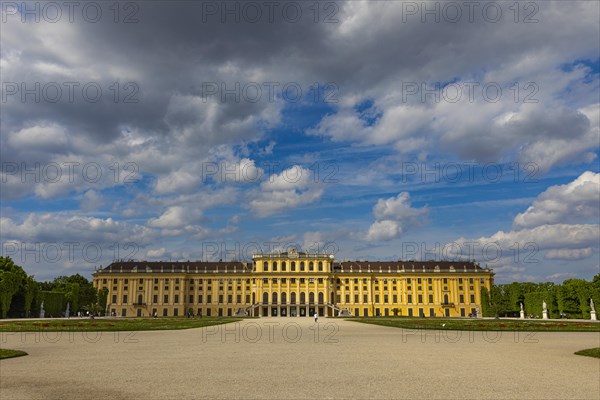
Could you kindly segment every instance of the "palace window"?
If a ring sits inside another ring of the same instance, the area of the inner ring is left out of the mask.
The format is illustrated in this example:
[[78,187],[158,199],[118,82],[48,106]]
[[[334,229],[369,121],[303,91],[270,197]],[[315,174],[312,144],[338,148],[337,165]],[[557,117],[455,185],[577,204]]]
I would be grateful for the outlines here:
[[263,278],[263,284],[268,284],[268,278]]
[[411,278],[407,278],[407,284],[411,284]]
[[309,271],[312,271],[310,272],[314,271],[314,264],[311,260],[309,263]]
[[305,265],[304,261],[301,261],[300,264],[300,271],[305,271]]
[[412,303],[412,295],[409,295],[407,296],[408,298],[407,302],[410,304]]
[[348,303],[350,302],[350,295],[346,294],[345,297],[345,302]]
[[179,304],[179,295],[176,294],[174,297],[174,302],[177,304]]
[[365,294],[363,296],[363,302],[366,303],[368,302],[368,296],[369,295]]
[[159,282],[158,283],[158,278],[155,278],[154,280],[154,284],[158,284]]
[[286,278],[284,277],[285,278],[281,278],[281,283],[284,284],[286,283]]
[[269,270],[268,266],[268,262],[265,261],[263,264],[263,269],[264,271],[268,271]]
[[443,284],[447,284],[448,283],[448,279],[447,278],[443,278]]
[[430,292],[432,290],[432,286],[429,286],[428,289]]
[[175,279],[175,284],[179,284],[180,283],[180,279],[178,278]]
[[469,278],[469,283],[472,284],[473,284],[474,279],[473,278]]
[[420,293],[418,296],[418,303],[423,303],[423,297]]
[[[209,295],[207,295],[207,299],[206,302],[208,303],[212,303],[212,297],[209,293]],[[207,312],[207,316],[209,315],[208,311],[210,311],[209,309]]]
[[218,301],[220,304],[223,303],[223,295],[218,295]]
[[305,278],[300,278],[300,283],[303,284],[305,283]]
[[[127,277],[124,281],[125,284],[128,284],[128,280]],[[471,283],[472,283],[472,282],[471,281]]]
[[354,302],[357,303],[359,302],[359,296],[360,295],[356,294],[354,296]]
[[277,271],[277,266],[278,268],[277,262],[273,262],[273,271]]
[[168,295],[164,295],[163,302],[163,303],[167,303],[169,302],[168,299]]
[[296,283],[296,278],[291,278],[290,281],[293,285],[294,284]]
[[295,272],[296,270],[296,265],[295,261],[292,261],[291,264],[291,271]]
[[323,264],[320,260],[318,263],[318,271],[323,271]]
[[283,263],[282,261],[281,267],[281,271],[285,271],[287,270],[287,266],[285,260]]
[[314,278],[309,278],[309,283],[314,283]]
[[431,284],[432,284],[432,278],[428,278],[428,283]]
[[463,278],[459,278],[458,282],[459,280],[459,284],[462,284],[463,282]]
[[153,303],[156,304],[158,303],[158,295],[154,295],[153,298]]
[[393,295],[393,303],[397,303],[397,295]]
[[277,278],[272,278],[272,283],[277,283]]
[[189,303],[193,303],[194,297],[193,295],[189,295]]
[[434,302],[433,297],[433,295],[429,295],[429,303],[433,303]]
[[377,293],[375,296],[375,303],[379,303],[379,296]]
[[318,278],[318,283],[321,284],[323,283],[323,278]]
[[388,295],[384,295],[384,303],[388,303],[389,298]]
[[485,282],[484,278],[481,278],[480,281],[481,284],[484,284]]
[[422,279],[420,278],[418,278],[417,281],[418,284],[421,284],[422,283]]
[[464,303],[464,296],[465,295],[461,294],[459,296],[459,301],[460,303]]
[[411,286],[407,286],[407,290],[411,290],[413,288]]
[[475,303],[475,295],[470,295],[470,301],[471,303]]

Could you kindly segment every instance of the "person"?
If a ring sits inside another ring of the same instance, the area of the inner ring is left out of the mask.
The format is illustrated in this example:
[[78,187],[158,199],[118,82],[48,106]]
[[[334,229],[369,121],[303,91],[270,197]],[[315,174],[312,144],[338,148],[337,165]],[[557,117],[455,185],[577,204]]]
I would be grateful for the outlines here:
[[318,320],[318,313],[315,312],[314,317],[316,323]]
[[158,318],[157,317],[157,313],[158,312],[154,311],[153,316],[154,319]]

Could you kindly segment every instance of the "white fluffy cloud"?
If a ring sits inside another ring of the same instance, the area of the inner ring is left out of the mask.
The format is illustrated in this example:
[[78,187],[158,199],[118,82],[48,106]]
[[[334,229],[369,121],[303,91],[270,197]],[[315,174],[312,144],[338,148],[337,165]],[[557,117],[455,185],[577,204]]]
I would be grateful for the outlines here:
[[265,181],[261,183],[260,191],[256,192],[249,204],[250,209],[260,217],[264,217],[280,213],[286,210],[318,201],[322,196],[324,192],[323,188],[317,183],[311,180],[311,171],[298,165],[294,165],[278,174],[273,174]]
[[408,228],[419,226],[428,215],[428,211],[427,207],[419,208],[412,208],[410,200],[410,194],[407,192],[403,192],[394,197],[383,199],[379,199],[373,210],[373,214],[376,220],[370,227],[366,235],[366,240],[370,241],[381,240],[390,240],[402,235]]
[[[569,184],[552,186],[538,196],[526,211],[517,215],[513,221],[513,229],[507,232],[499,231],[492,235],[472,240],[461,238],[454,242],[454,249],[459,249],[457,256],[482,258],[483,252],[488,249],[488,261],[496,264],[500,272],[515,264],[520,264],[524,267],[539,265],[541,256],[548,260],[580,260],[589,258],[600,251],[600,224],[599,217],[600,191],[599,174],[587,170]],[[511,279],[518,279],[524,277],[514,276]],[[469,254],[464,253],[464,249],[469,249]]]
[[600,173],[587,171],[569,184],[553,186],[541,193],[529,208],[515,217],[513,226],[517,229],[534,227],[546,224],[563,223],[571,223],[579,221],[588,221],[599,222],[600,214]]

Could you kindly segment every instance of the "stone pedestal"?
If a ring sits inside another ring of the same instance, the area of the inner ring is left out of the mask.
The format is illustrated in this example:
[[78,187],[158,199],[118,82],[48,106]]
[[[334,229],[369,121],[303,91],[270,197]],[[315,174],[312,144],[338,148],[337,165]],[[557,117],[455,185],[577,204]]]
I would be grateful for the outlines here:
[[520,319],[525,319],[525,313],[522,309],[520,312]]
[[548,312],[547,310],[543,310],[543,319],[548,319]]
[[591,314],[591,320],[596,321],[597,319],[596,311],[592,310],[590,314]]

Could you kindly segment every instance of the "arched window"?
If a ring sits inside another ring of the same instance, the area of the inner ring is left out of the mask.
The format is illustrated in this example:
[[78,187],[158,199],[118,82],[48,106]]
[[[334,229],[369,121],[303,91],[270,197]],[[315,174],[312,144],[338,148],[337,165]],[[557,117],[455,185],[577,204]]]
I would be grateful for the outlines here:
[[323,264],[320,260],[318,263],[318,271],[323,271]]
[[310,292],[312,293],[309,293],[309,301],[310,303],[314,303],[315,299],[314,293]]
[[320,303],[324,303],[324,296],[322,292],[321,291],[318,295],[318,302]]
[[287,300],[287,296],[286,292],[283,292],[281,295],[281,302],[282,304],[286,304]]
[[264,271],[268,271],[269,270],[268,266],[268,262],[265,261],[263,264],[263,269]]
[[273,271],[277,271],[277,262],[273,262]]
[[284,262],[286,261],[282,262],[281,267],[281,271],[286,271],[286,262]]
[[296,294],[297,293],[293,292],[291,294],[291,304],[296,304]]
[[291,271],[296,271],[296,265],[295,261],[292,261],[291,264]]
[[139,294],[138,297],[138,304],[142,304],[143,302],[143,298],[142,294]]
[[272,292],[272,301],[274,304],[278,303],[278,295],[275,291],[273,294]]
[[301,273],[303,271],[305,271],[305,265],[304,261],[301,261],[300,264],[300,269]]
[[264,293],[263,294],[263,303],[267,304],[269,301],[269,296],[267,292],[266,292]]
[[300,295],[300,303],[303,304],[306,302],[306,297],[304,292],[301,292]]
[[444,296],[444,303],[447,303],[445,304],[449,303],[448,299],[448,295],[446,293]]
[[313,271],[314,269],[314,264],[311,260],[309,263],[309,271]]

